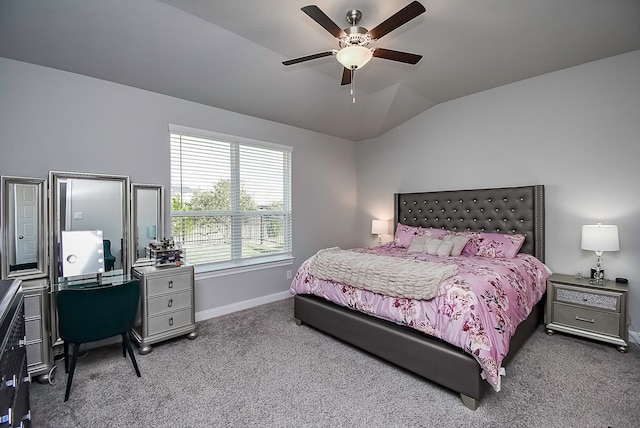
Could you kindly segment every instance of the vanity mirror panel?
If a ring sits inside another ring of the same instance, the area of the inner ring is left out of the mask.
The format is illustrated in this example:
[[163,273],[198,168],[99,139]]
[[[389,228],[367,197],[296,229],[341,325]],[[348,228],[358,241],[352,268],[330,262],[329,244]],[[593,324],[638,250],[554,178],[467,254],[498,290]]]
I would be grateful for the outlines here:
[[128,274],[130,269],[130,259],[128,250],[129,234],[129,178],[124,176],[78,173],[51,171],[50,176],[50,211],[49,215],[51,232],[50,249],[51,256],[52,284],[59,282],[63,278],[61,254],[62,232],[69,231],[101,231],[104,251],[105,275]]
[[46,277],[48,273],[47,246],[46,195],[46,179],[2,176],[2,193],[1,203],[2,221],[2,249],[1,278],[7,278],[32,279]]
[[159,185],[134,183],[132,186],[132,223],[131,227],[132,241],[132,262],[133,266],[147,264],[145,250],[151,241],[160,240],[164,237],[164,217],[163,186]]

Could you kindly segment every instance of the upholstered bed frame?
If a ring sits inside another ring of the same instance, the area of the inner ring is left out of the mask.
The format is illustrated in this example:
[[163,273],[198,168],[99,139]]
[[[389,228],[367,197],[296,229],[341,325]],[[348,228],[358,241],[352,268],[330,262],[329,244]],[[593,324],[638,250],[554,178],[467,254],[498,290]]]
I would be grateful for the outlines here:
[[[477,409],[479,402],[489,385],[481,376],[481,368],[475,359],[461,349],[419,331],[349,309],[311,295],[295,295],[294,300],[294,316],[298,324],[307,324],[427,379],[460,393],[463,403],[472,410]],[[521,233],[527,236],[521,252],[531,254],[544,262],[544,185],[522,187],[395,194],[395,224],[399,223],[414,226],[441,228],[462,231],[480,231],[506,233]],[[505,366],[543,320],[544,296],[531,314],[517,329],[510,343],[510,350],[503,362]]]

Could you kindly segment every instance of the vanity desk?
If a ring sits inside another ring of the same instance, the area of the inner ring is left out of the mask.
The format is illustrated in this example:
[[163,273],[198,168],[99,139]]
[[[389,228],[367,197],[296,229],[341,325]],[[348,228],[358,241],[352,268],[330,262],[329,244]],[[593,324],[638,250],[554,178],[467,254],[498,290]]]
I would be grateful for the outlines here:
[[184,265],[179,267],[136,266],[132,270],[132,275],[140,280],[141,288],[140,316],[137,320],[133,332],[133,337],[139,344],[139,353],[143,355],[148,354],[152,349],[150,345],[162,341],[186,334],[189,339],[195,339],[197,335],[195,321],[194,298],[194,270],[193,266]]

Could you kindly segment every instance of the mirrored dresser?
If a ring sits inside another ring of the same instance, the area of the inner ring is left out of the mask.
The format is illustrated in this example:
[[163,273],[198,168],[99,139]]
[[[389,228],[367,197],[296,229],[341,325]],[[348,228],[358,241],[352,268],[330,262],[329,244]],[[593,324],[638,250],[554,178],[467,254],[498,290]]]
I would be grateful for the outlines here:
[[24,302],[20,279],[5,279],[0,281],[0,335],[1,339],[0,354],[0,427],[24,427],[31,426],[31,418],[29,398],[29,379],[27,371],[27,365],[25,341]]

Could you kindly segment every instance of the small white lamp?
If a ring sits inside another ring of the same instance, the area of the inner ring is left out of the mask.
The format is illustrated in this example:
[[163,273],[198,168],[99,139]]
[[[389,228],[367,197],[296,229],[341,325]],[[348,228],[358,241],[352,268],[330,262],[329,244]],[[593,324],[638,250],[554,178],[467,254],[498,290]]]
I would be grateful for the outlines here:
[[604,270],[601,269],[601,259],[603,251],[619,251],[619,237],[617,225],[603,225],[599,223],[596,225],[582,225],[582,232],[581,249],[595,251],[597,258],[595,270],[591,276],[590,283],[601,285],[605,283],[604,276]]
[[381,235],[383,234],[387,234],[389,231],[389,221],[385,220],[379,220],[373,219],[372,222],[371,230],[371,234],[377,234],[378,236],[378,241],[380,245],[381,243]]

